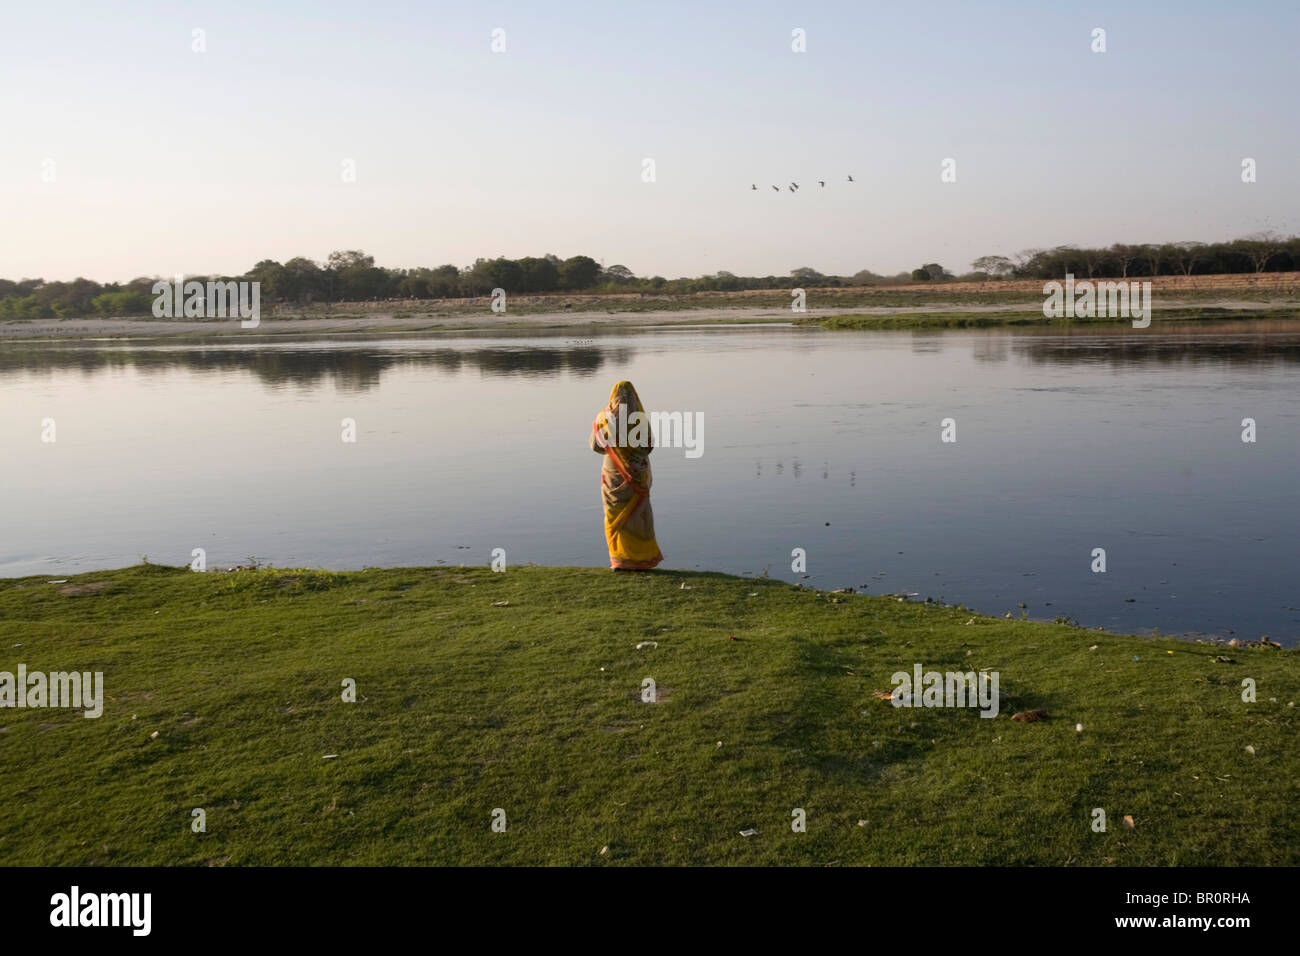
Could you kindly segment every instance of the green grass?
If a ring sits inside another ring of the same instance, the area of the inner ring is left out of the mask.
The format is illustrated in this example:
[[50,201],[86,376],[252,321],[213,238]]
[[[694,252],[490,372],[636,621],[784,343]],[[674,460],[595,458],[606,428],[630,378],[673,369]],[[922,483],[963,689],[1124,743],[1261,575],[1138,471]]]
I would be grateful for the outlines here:
[[[1043,864],[1047,865],[1294,864],[1300,860],[1300,716],[1300,653],[1119,636],[1060,625],[972,616],[970,611],[873,596],[828,594],[768,580],[674,571],[629,576],[576,568],[389,569],[350,573],[261,569],[219,574],[143,565],[54,583],[35,577],[0,581],[0,670],[102,670],[107,700],[99,720],[69,710],[0,709],[0,862],[8,864]],[[995,719],[958,709],[899,709],[871,695],[917,662],[935,670],[997,670],[1008,699]],[[1012,722],[1013,710],[1047,709],[1045,723]],[[1258,703],[1241,702],[1244,677],[1258,682]],[[207,832],[191,832],[191,809],[206,810]],[[490,832],[493,808],[506,810],[507,832]],[[645,677],[658,682],[658,702],[640,700]],[[791,832],[792,809],[807,813],[807,833]],[[1107,833],[1089,827],[1097,806],[1108,812]],[[340,699],[344,678],[357,681],[357,703]]]
[[[929,328],[979,328],[1001,326],[1040,326],[1131,325],[1132,319],[1125,317],[1103,317],[1060,319],[1044,317],[1041,302],[1018,311],[976,312],[921,312],[886,314],[843,314],[831,316],[809,315],[795,321],[795,325],[810,325],[835,330],[879,330]],[[1189,307],[1157,308],[1152,323],[1203,321],[1300,319],[1300,308],[1283,307],[1250,309],[1187,306]]]

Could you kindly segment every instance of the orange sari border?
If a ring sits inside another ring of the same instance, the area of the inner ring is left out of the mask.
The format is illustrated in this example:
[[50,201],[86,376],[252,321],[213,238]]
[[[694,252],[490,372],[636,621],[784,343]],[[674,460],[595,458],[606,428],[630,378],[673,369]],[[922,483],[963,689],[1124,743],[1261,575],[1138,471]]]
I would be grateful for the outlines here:
[[652,560],[640,562],[623,559],[619,559],[611,558],[611,568],[616,568],[628,570],[649,570],[654,568],[664,560],[661,554]]

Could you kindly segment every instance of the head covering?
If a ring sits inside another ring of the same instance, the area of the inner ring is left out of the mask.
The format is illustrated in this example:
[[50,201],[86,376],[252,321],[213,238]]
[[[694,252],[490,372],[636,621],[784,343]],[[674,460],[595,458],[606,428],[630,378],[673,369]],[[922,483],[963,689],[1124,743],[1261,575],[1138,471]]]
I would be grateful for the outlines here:
[[645,412],[634,386],[628,381],[624,380],[617,382],[611,391],[608,407],[612,412],[617,412],[620,405],[625,405],[630,410],[636,410]]
[[[631,381],[622,380],[615,384],[610,394],[608,405],[597,417],[600,435],[605,444],[624,450],[647,452],[653,447],[649,421],[645,417],[645,409]],[[641,426],[637,429],[637,422],[631,418],[634,411],[641,414]],[[643,442],[633,440],[638,432],[645,437]],[[628,420],[625,424],[620,422],[620,417],[625,415]]]

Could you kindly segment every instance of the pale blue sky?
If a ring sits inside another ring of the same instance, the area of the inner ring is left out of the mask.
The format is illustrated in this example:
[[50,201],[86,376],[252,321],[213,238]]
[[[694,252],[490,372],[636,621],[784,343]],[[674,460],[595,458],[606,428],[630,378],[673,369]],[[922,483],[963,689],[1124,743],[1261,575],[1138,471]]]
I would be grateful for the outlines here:
[[[1290,2],[690,3],[505,2],[73,3],[46,0],[8,7],[0,40],[0,109],[6,133],[0,156],[0,277],[125,279],[142,274],[244,271],[260,258],[324,257],[335,248],[364,248],[386,266],[467,264],[480,255],[588,254],[644,275],[781,274],[805,264],[827,272],[893,272],[933,260],[960,271],[976,256],[1058,244],[1229,238],[1266,229],[1300,233],[1300,127],[1295,123],[1300,5]],[[1241,158],[1257,159],[1258,183],[1240,182]],[[1107,53],[1090,51],[1092,28],[1107,29]],[[940,183],[940,162],[957,161],[957,183]],[[807,30],[807,53],[791,52],[791,30]],[[207,52],[191,52],[192,29],[206,30]],[[489,50],[496,27],[506,30],[506,53]],[[657,182],[640,180],[645,157],[656,161]],[[340,181],[346,158],[356,160],[357,182]],[[41,179],[46,159],[54,160],[55,182]],[[795,180],[801,192],[770,190]]]

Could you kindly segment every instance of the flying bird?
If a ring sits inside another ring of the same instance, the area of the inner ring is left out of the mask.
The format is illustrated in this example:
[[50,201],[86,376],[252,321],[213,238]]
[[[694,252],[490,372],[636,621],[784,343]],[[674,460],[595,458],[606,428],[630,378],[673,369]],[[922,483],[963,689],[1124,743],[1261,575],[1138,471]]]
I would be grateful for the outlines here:
[[855,181],[850,173],[847,177],[847,181],[851,182]]
[[800,188],[798,184],[793,182],[790,183],[792,190],[797,190]]
[[798,187],[796,187],[792,184],[789,188],[789,190],[793,193],[796,189]]
[[756,184],[751,184],[751,190],[755,190],[757,189]]
[[825,184],[825,181],[823,181],[819,180],[819,186],[823,188],[824,188]]
[[770,186],[774,191],[778,191],[779,193],[779,187],[775,185]]

